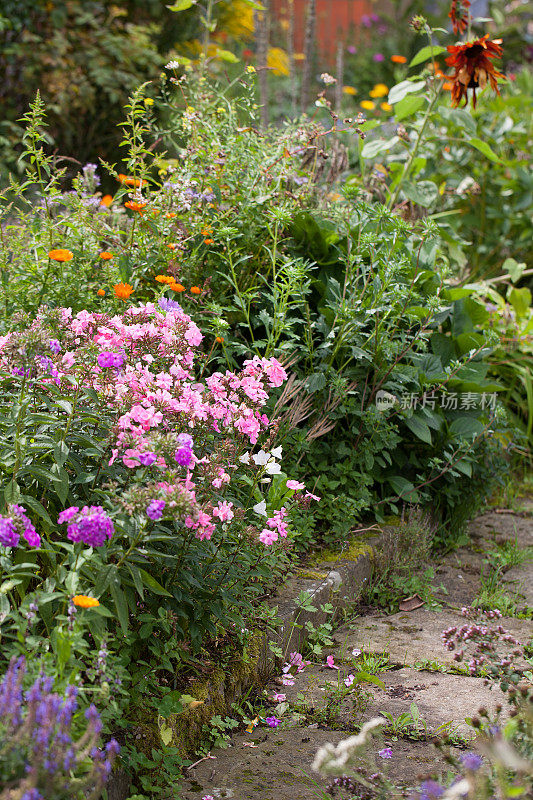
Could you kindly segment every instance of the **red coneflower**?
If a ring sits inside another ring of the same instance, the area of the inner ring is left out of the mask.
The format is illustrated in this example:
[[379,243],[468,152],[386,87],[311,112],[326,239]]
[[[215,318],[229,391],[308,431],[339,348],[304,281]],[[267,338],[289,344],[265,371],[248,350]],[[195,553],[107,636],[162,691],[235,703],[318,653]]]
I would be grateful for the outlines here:
[[466,29],[468,24],[468,10],[471,4],[470,0],[452,0],[451,9],[449,15],[448,15],[452,23],[454,33],[462,35]]
[[447,47],[451,55],[446,59],[446,63],[455,69],[454,76],[448,76],[453,83],[452,94],[452,106],[458,106],[462,98],[465,97],[465,106],[468,102],[467,88],[473,89],[473,107],[476,108],[476,88],[485,88],[488,79],[492,88],[500,95],[496,78],[504,77],[502,73],[496,70],[490,59],[500,58],[502,54],[501,40],[489,40],[489,33],[474,41]]

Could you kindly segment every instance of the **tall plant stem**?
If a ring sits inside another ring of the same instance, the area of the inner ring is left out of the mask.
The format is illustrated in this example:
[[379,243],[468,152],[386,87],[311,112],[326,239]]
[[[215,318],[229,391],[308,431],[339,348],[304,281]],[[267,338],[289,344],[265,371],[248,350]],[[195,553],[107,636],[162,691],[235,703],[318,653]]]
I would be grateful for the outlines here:
[[393,193],[389,199],[387,205],[389,209],[393,208],[401,188],[403,182],[407,179],[418,151],[421,142],[435,105],[440,95],[438,92],[432,98],[427,109],[419,132],[412,150],[404,166],[404,168],[397,185]]
[[268,124],[268,72],[267,67],[269,36],[269,0],[263,0],[263,10],[257,10],[255,14],[256,46],[257,55],[259,91],[260,99],[260,118],[262,127],[266,128]]

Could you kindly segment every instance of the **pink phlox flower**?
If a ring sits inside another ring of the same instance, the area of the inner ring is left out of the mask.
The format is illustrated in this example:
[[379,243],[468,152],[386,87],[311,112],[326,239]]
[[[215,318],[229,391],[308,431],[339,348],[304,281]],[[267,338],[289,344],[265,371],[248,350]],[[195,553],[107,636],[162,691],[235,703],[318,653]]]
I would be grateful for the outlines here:
[[347,688],[349,688],[353,683],[355,679],[355,675],[351,674],[344,679],[344,683]]
[[269,698],[274,702],[282,702],[286,700],[286,694],[277,692],[276,692]]
[[266,528],[261,531],[259,536],[259,540],[266,546],[273,544],[278,538],[278,532],[275,530],[271,530]]
[[286,483],[286,487],[291,490],[298,491],[305,489],[305,484],[295,480],[289,479]]
[[219,501],[218,506],[213,509],[213,516],[218,517],[221,522],[231,521],[234,517],[233,506],[232,502]]
[[339,667],[335,665],[334,661],[334,657],[331,655],[326,658],[326,664],[329,668],[334,669],[339,669]]

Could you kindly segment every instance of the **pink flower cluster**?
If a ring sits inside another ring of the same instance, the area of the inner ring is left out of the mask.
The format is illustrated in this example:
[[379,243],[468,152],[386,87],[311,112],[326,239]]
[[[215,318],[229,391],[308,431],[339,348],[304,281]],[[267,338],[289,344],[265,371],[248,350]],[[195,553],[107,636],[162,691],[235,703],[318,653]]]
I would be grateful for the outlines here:
[[[473,652],[468,663],[468,668],[471,675],[477,674],[479,670],[491,665],[497,665],[500,672],[502,668],[506,671],[512,664],[512,659],[507,656],[502,657],[498,645],[502,645],[513,648],[511,656],[518,657],[523,655],[520,642],[501,625],[491,627],[475,622],[459,626],[451,626],[442,632],[441,637],[445,648],[450,651],[455,650],[454,659],[459,662],[465,658],[465,647],[473,645]],[[471,619],[475,619],[484,616],[489,619],[499,619],[502,615],[498,609],[484,611],[470,607],[466,607],[461,610],[462,615]]]
[[294,685],[293,676],[303,671],[305,667],[311,665],[310,661],[304,659],[301,653],[295,651],[290,653],[289,660],[284,665],[282,669],[283,675],[281,679],[283,685],[291,686]]
[[[216,372],[199,382],[194,374],[196,351],[203,338],[199,328],[179,306],[164,310],[150,302],[113,316],[81,310],[75,316],[67,307],[37,318],[31,329],[32,334],[43,332],[45,358],[33,344],[39,337],[24,339],[22,333],[0,337],[0,369],[12,375],[21,362],[31,366],[31,379],[58,384],[65,393],[73,392],[79,385],[94,392],[114,431],[109,466],[118,461],[135,472],[122,507],[129,513],[140,511],[155,524],[162,519],[177,519],[199,539],[210,539],[218,526],[229,525],[236,516],[231,484],[243,470],[255,470],[259,461],[239,458],[246,446],[255,445],[271,423],[262,410],[272,389],[281,386],[288,376],[278,360],[255,356],[245,362],[241,371]],[[288,536],[288,506],[272,509],[262,531],[256,535],[265,546]],[[318,497],[304,492],[304,483],[288,480],[286,501],[304,506]],[[100,518],[88,521],[85,508],[69,525],[69,537],[84,541],[81,528],[98,526]],[[100,545],[109,534],[98,531],[85,543]],[[278,464],[274,473],[272,465],[268,474],[280,473]]]

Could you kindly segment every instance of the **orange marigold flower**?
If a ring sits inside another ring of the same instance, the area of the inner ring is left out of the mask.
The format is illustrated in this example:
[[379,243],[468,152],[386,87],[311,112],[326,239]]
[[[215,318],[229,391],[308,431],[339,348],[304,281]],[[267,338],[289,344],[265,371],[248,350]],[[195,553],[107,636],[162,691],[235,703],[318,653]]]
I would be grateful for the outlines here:
[[215,340],[218,343],[223,343],[224,341],[224,337],[218,336],[217,336]]
[[174,291],[177,292],[181,292],[185,291],[185,287],[181,284],[176,282],[172,282],[174,283],[169,284],[169,288]]
[[391,61],[395,63],[401,64],[405,64],[407,62],[407,58],[405,56],[401,55],[392,55],[391,57]]
[[98,600],[94,598],[84,595],[77,595],[72,598],[72,602],[77,606],[84,608],[90,608],[99,606],[100,604]]
[[206,238],[205,240],[204,238],[204,243],[210,245],[210,244],[214,244],[214,240],[211,238]]
[[105,296],[105,290],[101,289],[100,288],[97,292],[97,295],[102,297]]
[[99,253],[99,258],[103,260],[109,260],[113,258],[114,257],[112,253],[108,251],[103,251]]
[[448,15],[452,23],[454,33],[462,35],[466,29],[468,24],[468,10],[471,4],[470,0],[452,0],[451,9],[449,15]]
[[172,276],[164,275],[160,274],[160,275],[155,276],[155,280],[161,283],[165,283],[169,284],[174,282],[174,278]]
[[501,40],[489,40],[489,34],[470,42],[446,47],[450,55],[445,62],[455,70],[454,75],[449,77],[452,83],[452,106],[458,106],[464,96],[466,106],[468,102],[468,88],[473,89],[473,107],[476,108],[476,88],[485,88],[488,80],[493,89],[500,95],[497,81],[498,77],[504,77],[502,73],[496,70],[490,59],[500,58],[502,54]]
[[127,300],[134,290],[130,284],[126,283],[125,284],[121,282],[121,283],[114,285],[113,289],[117,298]]
[[169,212],[165,214],[165,217],[169,219],[174,218],[177,216],[175,212]]
[[107,194],[102,197],[100,204],[102,206],[108,207],[112,204],[113,200],[113,199],[112,195],[108,194]]
[[145,208],[147,204],[145,203],[140,203],[133,201],[128,201],[125,203],[125,207],[130,209],[135,212],[140,212]]
[[166,246],[172,251],[174,251],[176,248],[176,244],[174,243],[168,243]]
[[142,179],[138,179],[131,176],[127,176],[123,174],[118,174],[118,180],[123,184],[132,187],[137,188],[142,187],[143,183]]
[[66,249],[54,249],[48,252],[48,257],[52,260],[59,262],[64,262],[72,260],[73,254],[70,250]]

